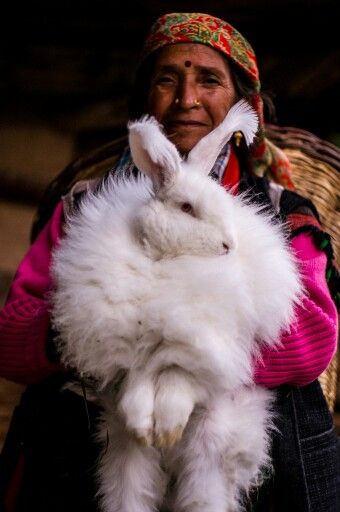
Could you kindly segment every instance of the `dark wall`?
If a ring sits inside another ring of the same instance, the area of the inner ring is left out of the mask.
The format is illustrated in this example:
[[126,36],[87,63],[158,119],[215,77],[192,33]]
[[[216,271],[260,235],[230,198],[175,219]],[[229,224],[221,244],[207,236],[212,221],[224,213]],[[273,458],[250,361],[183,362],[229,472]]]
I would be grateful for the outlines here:
[[245,1],[241,0],[164,2],[155,0],[127,2],[110,1],[72,2],[51,0],[26,3],[12,2],[11,10],[1,16],[0,96],[1,126],[12,129],[9,140],[0,136],[0,149],[4,147],[8,153],[10,143],[14,148],[8,160],[0,161],[0,175],[9,183],[15,167],[20,176],[24,168],[39,176],[39,149],[34,150],[37,162],[32,169],[18,157],[19,151],[33,151],[32,141],[22,145],[21,138],[17,145],[13,131],[17,127],[24,130],[23,139],[28,139],[32,129],[47,131],[36,143],[47,148],[46,133],[58,137],[51,146],[50,155],[43,155],[41,164],[47,169],[42,181],[47,181],[69,158],[109,140],[121,133],[126,121],[126,101],[141,44],[150,25],[159,14],[176,10],[209,12],[227,20],[242,32],[249,40],[257,53],[262,77],[263,89],[271,93],[277,108],[278,124],[296,126],[307,129],[328,140],[337,143],[339,136],[335,110],[340,82],[337,16],[334,2],[328,0],[316,1]]

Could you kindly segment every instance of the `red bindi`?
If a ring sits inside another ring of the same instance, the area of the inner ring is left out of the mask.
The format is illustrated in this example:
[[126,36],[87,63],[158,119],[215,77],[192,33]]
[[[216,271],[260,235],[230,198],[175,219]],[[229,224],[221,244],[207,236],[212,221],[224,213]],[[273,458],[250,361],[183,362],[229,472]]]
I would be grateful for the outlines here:
[[191,65],[191,61],[187,60],[187,62],[186,60],[184,64],[185,66],[186,67],[190,67]]

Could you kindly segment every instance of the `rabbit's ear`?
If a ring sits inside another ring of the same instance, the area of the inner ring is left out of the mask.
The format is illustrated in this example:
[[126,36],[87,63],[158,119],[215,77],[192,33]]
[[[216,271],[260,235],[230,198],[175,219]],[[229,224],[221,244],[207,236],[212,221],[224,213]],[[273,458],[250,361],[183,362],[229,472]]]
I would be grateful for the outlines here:
[[137,121],[128,123],[129,134],[129,144],[133,160],[138,169],[144,173],[152,180],[154,188],[157,190],[165,185],[171,184],[180,169],[181,162],[181,158],[174,144],[168,140],[162,131],[160,125],[153,117],[146,116]]
[[247,145],[250,145],[254,138],[258,127],[258,118],[254,109],[244,100],[239,100],[229,111],[222,123],[207,135],[199,141],[189,154],[187,160],[187,165],[196,169],[205,174],[209,174],[219,154],[223,147],[231,138],[235,131],[242,131]]

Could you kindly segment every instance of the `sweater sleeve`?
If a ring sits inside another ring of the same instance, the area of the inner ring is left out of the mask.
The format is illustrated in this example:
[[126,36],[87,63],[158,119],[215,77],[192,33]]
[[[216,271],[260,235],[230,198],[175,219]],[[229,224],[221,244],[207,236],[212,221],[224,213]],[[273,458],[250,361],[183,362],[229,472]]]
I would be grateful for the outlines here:
[[261,360],[256,363],[254,377],[256,383],[270,388],[285,384],[300,386],[307,385],[319,377],[329,364],[336,350],[338,328],[336,307],[330,296],[325,275],[327,260],[326,256],[323,252],[316,248],[310,235],[303,233],[292,239],[291,246],[296,255],[305,288],[307,293],[301,305],[296,308],[296,318],[289,331],[283,334],[278,348],[264,350]]
[[49,360],[46,347],[49,327],[49,306],[47,298],[47,294],[51,287],[50,267],[52,250],[62,235],[63,217],[63,205],[61,201],[57,206],[52,217],[30,248],[19,266],[9,291],[6,303],[0,314],[0,376],[24,384],[35,382],[51,374],[61,370],[59,365]]

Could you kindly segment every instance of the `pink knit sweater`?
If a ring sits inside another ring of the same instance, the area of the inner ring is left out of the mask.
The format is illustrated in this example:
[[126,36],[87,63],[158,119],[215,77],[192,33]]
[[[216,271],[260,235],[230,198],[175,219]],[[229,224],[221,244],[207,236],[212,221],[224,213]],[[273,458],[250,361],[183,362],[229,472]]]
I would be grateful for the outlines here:
[[[49,325],[49,305],[46,295],[51,287],[51,279],[49,271],[52,250],[56,245],[63,233],[63,205],[60,201],[52,217],[26,255],[20,265],[12,284],[6,304],[0,314],[0,376],[24,384],[37,381],[49,375],[64,370],[58,365],[48,359],[46,351],[46,342]],[[314,246],[312,239],[306,234],[301,234],[294,238],[291,245],[298,259],[308,296],[297,309],[296,320],[289,331],[283,335],[280,347],[275,350],[264,350],[261,360],[253,366],[256,383],[269,387],[274,387],[284,383],[301,386],[305,385],[316,379],[328,365],[336,349],[337,329],[337,316],[334,304],[330,297],[325,279],[326,256]]]

